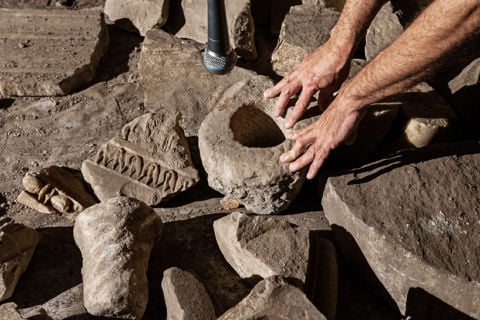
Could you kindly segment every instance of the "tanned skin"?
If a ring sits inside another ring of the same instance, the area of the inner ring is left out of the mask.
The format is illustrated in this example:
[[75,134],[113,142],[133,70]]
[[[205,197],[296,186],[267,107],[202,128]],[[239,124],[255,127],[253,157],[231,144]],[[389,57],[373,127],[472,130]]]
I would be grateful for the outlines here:
[[420,82],[444,66],[448,53],[459,47],[471,38],[480,34],[480,0],[435,0],[407,29],[398,39],[380,53],[355,76],[343,85],[327,108],[325,103],[344,81],[352,53],[374,16],[386,1],[382,0],[347,0],[338,22],[332,31],[330,40],[305,58],[298,68],[273,87],[264,93],[266,98],[279,97],[275,105],[277,116],[284,113],[289,99],[300,92],[299,98],[289,118],[286,119],[286,127],[291,128],[304,113],[313,95],[319,90],[318,102],[321,109],[326,108],[318,120],[307,128],[290,132],[288,138],[296,141],[291,150],[281,155],[280,162],[289,163],[290,170],[296,171],[310,164],[307,176],[308,180],[314,178],[331,151],[343,142],[347,141],[356,130],[366,111],[367,106],[389,96],[403,91]]

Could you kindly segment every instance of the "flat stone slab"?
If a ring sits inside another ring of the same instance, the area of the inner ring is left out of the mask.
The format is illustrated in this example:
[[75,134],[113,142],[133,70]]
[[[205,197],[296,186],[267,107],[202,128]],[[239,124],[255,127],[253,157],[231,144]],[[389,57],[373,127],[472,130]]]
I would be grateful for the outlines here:
[[[471,143],[440,145],[400,153],[395,157],[370,164],[345,175],[329,178],[324,193],[322,202],[325,213],[339,238],[343,238],[340,227],[350,233],[373,271],[403,313],[406,309],[408,295],[411,289],[420,288],[466,314],[476,318],[480,318],[480,249],[478,242],[480,231],[479,217],[480,199],[479,195],[480,183],[480,143]],[[351,259],[352,266],[357,266],[361,263],[353,259],[353,255],[345,255]],[[342,246],[346,252],[350,248],[344,242]]]
[[248,296],[243,299],[239,304],[230,309],[219,318],[219,320],[236,320],[240,319],[244,320],[265,319],[293,319],[316,320],[326,320],[326,317],[319,311],[315,307],[308,299],[301,290],[287,283],[280,277],[270,277],[270,278],[260,281],[253,289]]
[[139,64],[140,82],[144,89],[144,103],[147,110],[154,111],[164,109],[174,109],[180,111],[182,115],[181,125],[187,137],[196,135],[201,123],[208,113],[226,96],[230,96],[237,93],[240,83],[257,75],[253,72],[237,67],[227,74],[221,76],[208,73],[202,63],[202,51],[206,45],[190,40],[180,39],[158,29],[153,29],[148,32],[144,40]]
[[82,10],[0,9],[0,96],[54,96],[67,94],[85,85],[93,79],[97,65],[108,48],[108,34],[101,12],[96,10]]

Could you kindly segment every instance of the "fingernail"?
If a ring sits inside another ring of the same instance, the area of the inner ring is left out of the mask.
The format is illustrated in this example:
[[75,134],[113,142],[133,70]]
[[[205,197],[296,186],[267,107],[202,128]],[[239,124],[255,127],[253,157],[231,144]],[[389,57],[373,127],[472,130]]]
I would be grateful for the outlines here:
[[297,169],[297,165],[295,164],[291,164],[289,167],[290,170],[292,171],[296,171]]
[[265,90],[263,93],[263,95],[265,98],[269,98],[269,90]]

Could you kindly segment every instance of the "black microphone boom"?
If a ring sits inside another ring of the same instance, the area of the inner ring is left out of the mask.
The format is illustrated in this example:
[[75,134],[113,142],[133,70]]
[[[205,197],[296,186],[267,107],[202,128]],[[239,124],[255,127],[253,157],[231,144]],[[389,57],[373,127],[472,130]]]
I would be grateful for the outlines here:
[[203,56],[203,63],[205,67],[209,72],[217,74],[224,74],[230,71],[235,66],[237,58],[235,51],[230,47],[224,0],[208,0],[208,41],[206,49]]

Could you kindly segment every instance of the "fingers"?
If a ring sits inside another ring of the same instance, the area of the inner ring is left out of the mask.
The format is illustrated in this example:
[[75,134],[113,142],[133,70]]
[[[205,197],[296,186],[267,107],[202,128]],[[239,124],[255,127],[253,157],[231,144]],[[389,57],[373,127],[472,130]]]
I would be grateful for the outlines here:
[[329,152],[322,150],[320,150],[315,153],[315,157],[311,164],[307,173],[306,178],[310,180],[314,178],[317,174],[320,168],[324,163],[329,153]]
[[314,94],[317,90],[315,86],[309,87],[304,86],[300,95],[292,111],[288,116],[285,122],[285,127],[288,129],[292,128],[299,119],[300,119],[307,109],[311,99]]

